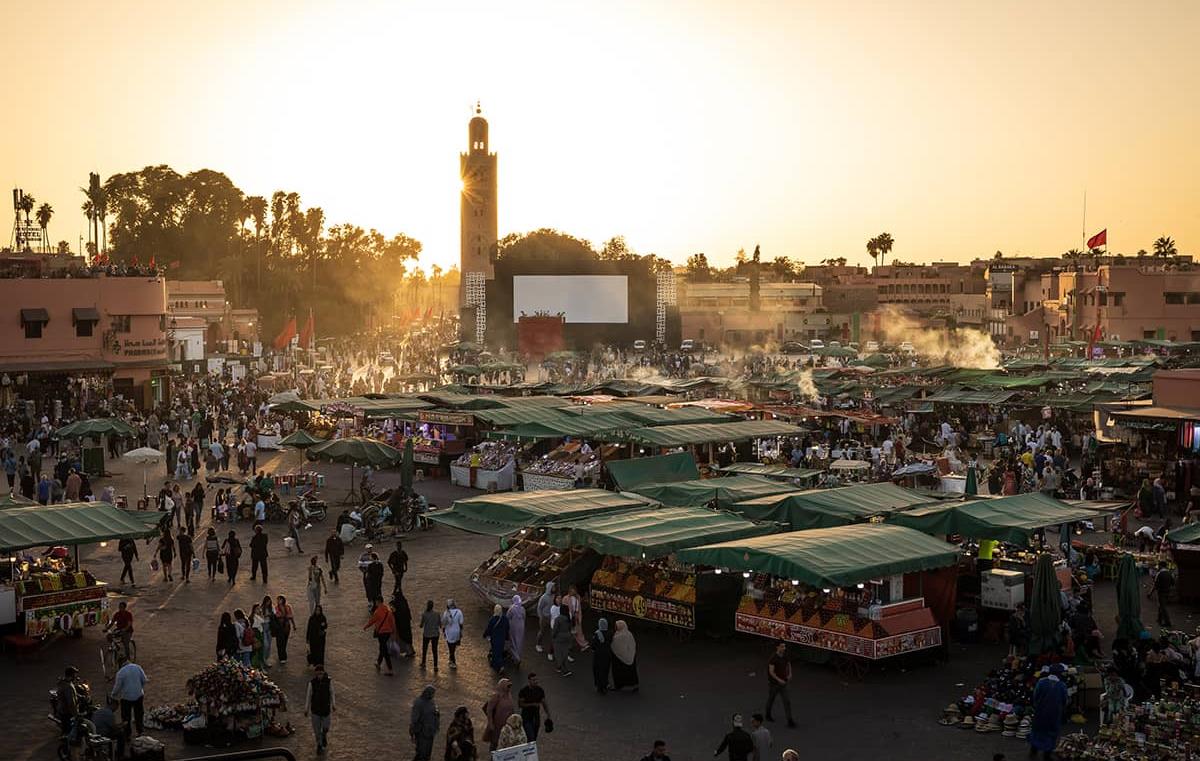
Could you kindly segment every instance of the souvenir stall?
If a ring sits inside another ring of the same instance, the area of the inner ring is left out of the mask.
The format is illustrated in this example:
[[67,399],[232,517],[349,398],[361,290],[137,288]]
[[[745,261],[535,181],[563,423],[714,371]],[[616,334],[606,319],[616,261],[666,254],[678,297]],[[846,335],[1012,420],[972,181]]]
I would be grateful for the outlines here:
[[1193,685],[1178,689],[1168,688],[1156,699],[1128,706],[1118,713],[1114,720],[1101,726],[1095,738],[1079,732],[1062,738],[1055,755],[1064,761],[1190,761],[1197,758],[1197,750],[1200,746],[1200,697]]
[[514,483],[516,455],[520,446],[516,442],[489,440],[480,443],[454,460],[450,466],[451,481],[456,485],[468,488],[485,489],[492,491],[511,491]]
[[558,522],[547,527],[553,546],[587,548],[604,557],[590,579],[589,598],[591,608],[692,631],[699,626],[714,632],[726,631],[741,587],[733,577],[697,576],[693,567],[678,562],[672,555],[681,549],[719,541],[764,535],[778,531],[780,526],[773,523],[754,523],[737,516],[700,507],[652,507]]
[[839,670],[852,677],[863,677],[872,661],[940,647],[943,643],[943,628],[953,613],[957,551],[951,546],[913,530],[885,524],[860,524],[777,534],[680,550],[678,560],[696,565],[701,572],[716,575],[740,572],[746,586],[735,616],[735,630],[809,647],[818,658],[836,656]]
[[188,740],[218,744],[265,736],[286,736],[292,733],[290,725],[280,725],[276,719],[276,711],[286,710],[286,694],[261,671],[249,668],[229,658],[224,658],[190,678],[187,683],[187,692],[195,703],[198,720],[194,717],[185,717],[183,726],[198,731]]
[[[1025,741],[1031,730],[1033,713],[1032,696],[1037,682],[1044,674],[1037,659],[1024,656],[1010,656],[1005,658],[1002,664],[988,673],[982,682],[943,709],[939,723],[944,726],[970,730],[980,733],[996,732],[1016,740]],[[1070,704],[1076,706],[1083,704],[1088,681],[1099,676],[1082,674],[1074,667],[1064,668],[1058,677],[1067,688]]]
[[583,481],[588,484],[596,484],[599,479],[602,462],[607,457],[612,457],[619,448],[613,445],[602,445],[598,450],[594,450],[583,441],[568,441],[543,456],[523,465],[521,472],[524,488],[531,491],[551,489],[565,490],[575,488],[581,465]]
[[533,606],[543,593],[547,582],[554,582],[557,588],[564,590],[570,585],[579,585],[585,583],[600,560],[596,554],[584,548],[557,548],[547,543],[545,529],[530,529],[521,532],[503,549],[495,553],[474,570],[470,577],[470,584],[478,596],[490,605],[510,605],[514,595],[519,595],[526,606]]
[[[449,466],[452,480],[455,478],[454,469],[458,465],[456,458],[461,460],[470,442],[477,440],[476,419],[470,412],[454,412],[439,410],[419,410],[416,421],[404,423],[404,435],[413,439],[413,458],[416,466],[441,474]],[[509,486],[501,488],[511,489],[511,472],[508,478]],[[483,480],[478,488],[486,486],[487,481]],[[404,447],[402,442],[397,447]]]
[[[4,558],[0,565],[0,625],[17,623],[26,638],[42,637],[59,632],[78,632],[87,627],[107,624],[108,619],[107,586],[88,571],[79,567],[77,550],[74,554],[68,548],[127,538],[142,538],[156,534],[159,513],[128,512],[105,503],[70,503],[46,506],[0,508],[0,553]],[[31,548],[51,548],[44,551],[30,552]]]

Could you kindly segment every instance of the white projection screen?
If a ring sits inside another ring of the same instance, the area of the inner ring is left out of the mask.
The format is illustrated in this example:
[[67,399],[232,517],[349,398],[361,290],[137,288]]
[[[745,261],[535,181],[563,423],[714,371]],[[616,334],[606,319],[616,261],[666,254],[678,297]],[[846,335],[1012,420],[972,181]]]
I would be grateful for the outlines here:
[[553,315],[564,312],[567,323],[589,323],[628,324],[628,278],[624,275],[538,275],[534,276],[518,275],[513,277],[513,320],[517,323],[522,312],[529,317],[541,311]]

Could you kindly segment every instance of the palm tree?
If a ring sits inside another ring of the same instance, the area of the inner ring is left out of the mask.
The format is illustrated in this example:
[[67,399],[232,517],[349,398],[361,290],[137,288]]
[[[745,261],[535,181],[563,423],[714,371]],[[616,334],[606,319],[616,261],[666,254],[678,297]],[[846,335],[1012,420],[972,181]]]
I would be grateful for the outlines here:
[[36,214],[36,218],[42,232],[42,236],[43,250],[49,252],[48,225],[54,213],[53,208],[47,203],[42,203],[38,208]]
[[878,238],[870,238],[866,244],[866,249],[868,254],[877,265],[878,263],[879,250],[878,243]]
[[262,231],[265,225],[267,210],[267,200],[261,196],[251,196],[246,198],[244,208],[254,222],[255,240],[255,249],[257,254],[256,273],[256,290],[261,290],[262,258]]
[[1062,258],[1068,260],[1077,260],[1082,258],[1086,255],[1082,251],[1073,248],[1062,255]]
[[95,173],[90,173],[88,187],[79,189],[85,194],[87,201],[84,205],[85,213],[90,204],[89,220],[92,226],[92,238],[97,246],[97,250],[103,252],[106,248],[107,193],[101,184],[99,175]]
[[34,209],[36,202],[35,197],[30,194],[26,194],[22,193],[18,208],[24,213],[26,225],[30,224],[30,214]]
[[81,206],[81,210],[84,212],[88,222],[87,230],[88,234],[88,244],[94,244],[93,237],[93,232],[96,213],[92,202],[89,198]]
[[1155,257],[1164,258],[1168,258],[1176,256],[1178,252],[1176,245],[1172,238],[1166,236],[1162,236],[1155,240],[1153,246]]
[[879,252],[881,263],[892,250],[895,242],[889,233],[885,232],[876,237],[876,242],[877,248]]

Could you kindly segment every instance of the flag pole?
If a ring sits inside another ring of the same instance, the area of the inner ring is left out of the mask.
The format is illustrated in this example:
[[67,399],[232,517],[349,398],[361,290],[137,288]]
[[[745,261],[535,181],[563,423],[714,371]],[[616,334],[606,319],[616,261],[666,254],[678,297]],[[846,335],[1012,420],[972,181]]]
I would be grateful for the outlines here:
[[1081,249],[1084,249],[1086,254],[1087,227],[1086,226],[1086,208],[1087,192],[1085,187],[1083,198],[1082,222],[1081,231]]

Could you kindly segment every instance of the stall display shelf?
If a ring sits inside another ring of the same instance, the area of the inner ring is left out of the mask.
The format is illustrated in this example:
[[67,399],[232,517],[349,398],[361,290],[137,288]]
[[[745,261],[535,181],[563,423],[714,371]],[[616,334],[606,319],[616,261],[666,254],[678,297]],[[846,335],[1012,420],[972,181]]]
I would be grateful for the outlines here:
[[513,595],[519,595],[525,605],[533,605],[544,592],[546,582],[555,581],[561,586],[573,567],[591,552],[583,549],[559,549],[537,539],[530,538],[515,541],[507,548],[496,553],[477,568],[470,577],[470,583],[476,594],[489,604],[511,604]]
[[696,578],[694,573],[671,569],[657,564],[636,563],[609,556],[604,559],[601,566],[592,576],[589,594],[590,605],[595,609],[692,630],[696,628]]
[[576,488],[576,483],[573,476],[559,477],[525,471],[522,474],[523,490],[528,491],[535,491],[556,490],[563,491]]

